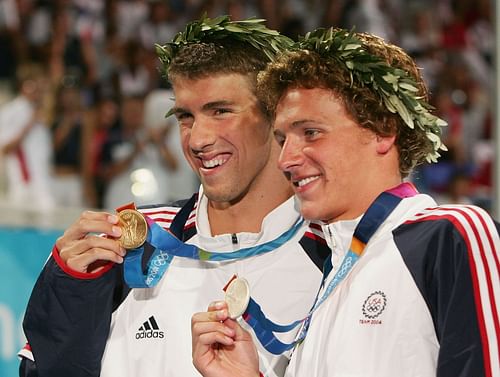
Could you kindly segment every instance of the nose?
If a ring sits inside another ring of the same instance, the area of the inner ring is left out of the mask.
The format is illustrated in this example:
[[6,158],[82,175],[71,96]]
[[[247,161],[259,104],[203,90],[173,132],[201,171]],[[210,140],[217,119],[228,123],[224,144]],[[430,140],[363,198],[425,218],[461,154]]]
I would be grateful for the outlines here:
[[278,161],[279,169],[286,173],[290,173],[294,167],[300,166],[303,162],[303,158],[302,151],[300,145],[291,138],[287,138],[283,144]]
[[205,119],[202,117],[198,117],[193,123],[190,132],[189,145],[193,152],[197,153],[202,152],[215,143],[216,139],[216,132],[215,127],[210,121]]

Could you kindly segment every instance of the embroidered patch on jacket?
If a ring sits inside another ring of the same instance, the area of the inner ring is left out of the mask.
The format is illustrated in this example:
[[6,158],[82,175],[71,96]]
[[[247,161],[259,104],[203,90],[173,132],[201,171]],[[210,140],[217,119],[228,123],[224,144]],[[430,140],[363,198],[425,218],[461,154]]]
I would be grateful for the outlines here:
[[387,303],[387,299],[385,293],[381,291],[375,291],[368,296],[364,302],[362,306],[362,311],[364,318],[359,320],[361,324],[382,324],[382,319],[377,319],[385,309]]

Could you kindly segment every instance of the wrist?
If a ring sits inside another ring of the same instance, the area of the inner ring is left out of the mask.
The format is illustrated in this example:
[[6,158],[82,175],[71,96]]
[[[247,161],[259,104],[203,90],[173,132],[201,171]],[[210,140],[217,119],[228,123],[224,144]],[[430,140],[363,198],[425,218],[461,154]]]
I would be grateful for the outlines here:
[[113,267],[114,263],[112,262],[105,262],[97,271],[93,272],[81,272],[74,270],[67,265],[63,260],[59,254],[59,251],[55,245],[54,246],[52,252],[52,256],[58,266],[63,271],[68,275],[74,278],[82,280],[89,280],[98,278],[108,271]]

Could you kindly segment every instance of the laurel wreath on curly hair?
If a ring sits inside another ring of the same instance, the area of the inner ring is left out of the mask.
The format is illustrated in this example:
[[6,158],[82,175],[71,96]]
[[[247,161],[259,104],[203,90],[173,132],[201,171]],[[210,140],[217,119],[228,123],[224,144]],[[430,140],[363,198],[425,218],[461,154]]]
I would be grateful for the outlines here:
[[238,21],[231,20],[229,16],[225,15],[214,18],[208,18],[205,13],[199,20],[193,21],[187,24],[184,31],[178,32],[171,41],[163,45],[155,44],[156,52],[162,64],[163,68],[166,72],[173,58],[182,47],[192,43],[209,42],[230,38],[248,43],[257,49],[261,51],[272,61],[279,53],[288,48],[293,44],[293,40],[281,34],[277,31],[269,29],[264,25],[265,19],[251,18]]
[[293,48],[313,51],[321,55],[334,59],[348,70],[351,78],[351,82],[370,87],[379,94],[385,106],[390,112],[398,114],[407,126],[412,129],[418,127],[425,132],[427,137],[433,143],[433,151],[426,156],[427,162],[436,162],[440,155],[439,150],[445,151],[447,149],[440,139],[442,127],[448,125],[445,121],[432,114],[433,107],[418,95],[418,91],[416,80],[404,70],[393,67],[387,64],[382,58],[369,53],[363,46],[363,42],[354,34],[354,30],[349,31],[344,29],[329,28],[329,29],[320,28],[307,34],[299,39]]

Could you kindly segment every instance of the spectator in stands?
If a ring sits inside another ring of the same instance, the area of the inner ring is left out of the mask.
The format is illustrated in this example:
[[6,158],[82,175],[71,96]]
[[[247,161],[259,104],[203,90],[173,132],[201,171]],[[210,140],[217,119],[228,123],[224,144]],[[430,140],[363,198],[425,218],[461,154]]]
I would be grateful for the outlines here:
[[17,82],[18,94],[13,100],[3,105],[0,109],[0,150],[5,162],[7,188],[6,197],[9,203],[22,206],[31,205],[41,209],[51,209],[54,205],[54,200],[50,191],[52,144],[46,121],[47,110],[44,104],[48,88],[46,73],[40,66],[31,64],[19,66],[17,73]]
[[165,142],[165,128],[146,128],[144,122],[144,98],[140,96],[127,96],[122,99],[121,104],[120,128],[113,130],[103,148],[101,164],[101,173],[107,180],[104,198],[104,208],[113,209],[127,202],[133,201],[138,205],[155,202],[164,203],[168,201],[169,171],[174,171],[177,167],[177,159],[171,152]]
[[89,191],[87,195],[91,207],[100,208],[104,207],[103,199],[106,188],[107,179],[101,171],[101,167],[103,164],[103,150],[111,135],[119,126],[120,113],[118,101],[113,96],[104,94],[99,94],[96,99],[96,103],[90,111],[91,118],[90,125],[91,131],[89,151],[91,186],[88,187]]
[[[168,201],[175,201],[184,198],[187,190],[195,191],[199,185],[199,180],[184,157],[181,144],[179,141],[179,128],[175,117],[165,117],[165,109],[170,109],[174,107],[174,94],[172,90],[168,88],[157,88],[149,93],[145,99],[145,128],[161,139],[158,140],[159,150],[167,161],[173,158],[176,162],[176,169],[168,169],[168,186],[164,187]],[[173,155],[169,159],[167,155]]]
[[52,122],[51,127],[54,151],[53,166],[53,193],[57,205],[61,206],[82,207],[88,205],[89,201],[84,195],[89,192],[86,186],[90,184],[89,163],[90,131],[88,115],[83,107],[83,101],[81,89],[77,77],[66,75],[56,89]]
[[134,96],[140,96],[144,97],[154,86],[154,79],[145,65],[145,59],[148,55],[148,51],[144,49],[138,41],[129,39],[123,47],[123,61],[117,71],[117,77],[120,94],[125,97]]

